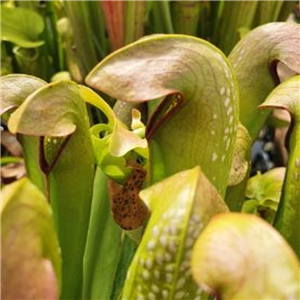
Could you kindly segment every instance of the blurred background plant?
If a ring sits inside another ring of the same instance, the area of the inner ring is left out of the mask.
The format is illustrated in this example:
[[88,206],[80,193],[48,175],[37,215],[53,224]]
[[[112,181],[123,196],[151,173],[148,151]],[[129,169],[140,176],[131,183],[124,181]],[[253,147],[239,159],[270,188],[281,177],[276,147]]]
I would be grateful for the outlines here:
[[[212,43],[228,55],[238,41],[252,29],[265,23],[283,21],[300,23],[299,6],[296,1],[1,1],[1,76],[13,73],[22,73],[37,76],[49,82],[64,79],[71,79],[81,84],[96,64],[112,52],[147,35],[156,34],[185,34],[199,37]],[[266,125],[253,145],[251,155],[252,166],[251,171],[252,178],[248,181],[245,200],[242,211],[247,213],[256,214],[272,224],[279,202],[287,159],[284,140],[290,121],[289,115],[283,112],[277,113],[269,117]],[[21,147],[16,137],[7,131],[7,118],[4,113],[1,123],[4,129],[1,133],[1,176],[3,185],[13,182],[26,174]],[[129,263],[132,257],[125,257],[127,253],[132,253],[136,250],[125,244],[121,254],[116,249],[118,241],[113,242],[115,255],[121,257],[118,269]],[[107,293],[113,292],[112,298],[116,300],[126,275],[118,273],[113,287],[107,287]],[[87,105],[91,125],[104,121],[105,117],[99,110]],[[119,107],[115,105],[117,99],[112,99],[108,96],[100,93],[110,106],[115,106],[116,115],[122,119],[118,112]],[[279,80],[290,77],[289,71],[278,65]],[[120,233],[113,225],[111,229],[115,237],[119,237]],[[267,172],[274,167],[282,167]]]
[[[299,4],[295,1],[1,1],[1,76],[12,73],[23,73],[32,75],[42,78],[47,81],[56,81],[62,79],[71,79],[79,83],[84,83],[84,79],[91,69],[108,54],[146,35],[166,33],[186,34],[200,37],[211,42],[228,54],[240,38],[252,29],[267,22],[284,21],[299,22]],[[257,171],[264,172],[276,166],[283,166],[286,162],[286,152],[283,142],[289,122],[288,114],[281,112],[269,118],[267,124],[252,148],[252,167],[251,174],[255,175]],[[13,146],[7,145],[8,133],[3,131],[2,142],[3,157],[0,164],[5,167],[1,173],[5,183],[7,176],[19,177],[25,172],[20,166],[22,159],[19,153],[10,151]],[[97,123],[103,119],[103,115],[96,109],[89,107],[89,112],[92,123]],[[116,100],[105,95],[101,95],[112,106]],[[15,146],[18,142],[11,135],[10,139]],[[282,77],[289,71],[282,69]],[[2,121],[4,128],[6,119],[4,114]],[[17,156],[18,161],[10,156]]]
[[252,29],[262,24],[278,21],[285,21],[289,18],[297,22],[299,17],[297,10],[296,1],[2,1],[1,6],[1,45],[2,55],[1,75],[18,72],[34,75],[49,81],[57,72],[68,71],[72,79],[78,82],[82,82],[87,73],[102,59],[111,52],[138,39],[144,35],[166,33],[186,34],[200,37],[211,42],[228,54],[240,38]]

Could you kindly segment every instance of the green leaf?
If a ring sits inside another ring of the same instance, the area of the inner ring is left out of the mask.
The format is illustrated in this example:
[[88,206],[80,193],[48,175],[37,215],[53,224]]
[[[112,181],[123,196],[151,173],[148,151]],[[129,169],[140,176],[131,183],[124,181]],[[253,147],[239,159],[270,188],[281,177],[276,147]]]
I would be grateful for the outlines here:
[[192,261],[192,273],[199,286],[211,294],[221,299],[230,299],[234,300],[243,299],[298,299],[300,291],[299,284],[299,262],[292,250],[282,237],[268,224],[256,216],[243,214],[222,214],[215,216],[205,229],[197,241],[193,250]]
[[115,126],[111,139],[110,151],[113,156],[117,156],[118,157],[123,156],[130,151],[136,148],[147,148],[147,141],[144,139],[142,139],[136,135],[132,132],[126,129],[117,121],[115,125]]
[[260,107],[262,109],[270,108],[277,109],[282,109],[286,110],[290,113],[292,121],[291,122],[290,133],[288,137],[288,142],[289,156],[285,178],[278,211],[276,216],[274,225],[276,228],[292,246],[299,257],[300,257],[300,238],[299,234],[300,222],[300,207],[299,203],[300,195],[300,92],[300,76],[298,75],[284,82],[280,85],[270,94],[266,100]]
[[[93,186],[94,172],[94,160],[89,130],[89,123],[85,101],[81,93],[81,88],[76,83],[69,81],[61,81],[46,85],[28,97],[25,101],[11,116],[8,123],[10,131],[24,135],[37,136],[45,141],[38,146],[41,154],[40,165],[46,176],[49,200],[52,206],[54,218],[62,251],[62,286],[61,299],[81,299],[81,291],[83,267],[82,262],[84,253],[89,220]],[[66,139],[60,146],[60,139]],[[46,160],[52,157],[52,161]]]
[[171,3],[172,7],[171,7],[174,31],[175,33],[186,34],[190,35],[197,36],[197,31],[198,27],[201,8],[201,2],[197,1],[173,1]]
[[283,183],[285,172],[285,167],[281,167],[270,170],[262,175],[259,171],[256,176],[251,177],[248,182],[246,192],[246,196],[249,198],[254,198],[259,201],[267,198],[279,201],[282,183]]
[[239,124],[237,132],[236,142],[234,148],[234,155],[231,168],[229,180],[229,185],[232,186],[237,185],[243,181],[247,175],[250,164],[249,158],[250,154],[251,143],[251,139],[246,128],[240,124]]
[[107,192],[107,180],[100,168],[97,168],[95,177],[90,221],[85,254],[83,264],[84,262],[83,291],[83,299],[110,299],[113,291],[113,285],[121,250],[121,230],[114,220],[111,213],[109,199]]
[[232,164],[230,172],[230,175],[225,197],[225,201],[231,211],[240,211],[244,202],[246,185],[250,171],[250,157],[251,143],[251,139],[247,130],[244,126],[239,123],[238,128],[236,140],[234,147],[234,155]]
[[[126,161],[124,157],[117,157],[112,155],[109,150],[110,149],[111,141],[112,130],[111,126],[104,124],[98,124],[93,126],[90,130],[92,143],[93,147],[94,156],[96,160],[96,164],[100,167],[107,176],[111,178],[117,182],[123,182],[126,177],[130,174],[129,170],[126,167]],[[104,133],[107,135],[103,137],[100,136]]]
[[1,93],[1,108],[0,113],[2,114],[11,109],[20,106],[25,100],[28,96],[40,88],[46,85],[47,83],[41,79],[33,76],[22,74],[12,74],[1,77],[1,85],[0,89]]
[[[238,120],[238,100],[237,87],[230,67],[224,55],[212,45],[198,38],[180,35],[159,35],[138,41],[110,55],[91,71],[85,80],[89,85],[106,93],[114,98],[129,102],[143,102],[165,97],[148,122],[146,134],[150,144],[155,140],[160,148],[162,160],[165,166],[166,176],[172,175],[182,170],[200,165],[207,177],[214,184],[221,194],[224,194],[227,184],[228,175],[231,164]],[[155,164],[156,157],[150,154],[151,167]]]
[[138,248],[128,272],[123,294],[121,299],[180,299],[184,300],[200,298],[206,299],[205,293],[192,281],[190,270],[190,259],[194,243],[214,214],[227,211],[226,205],[215,189],[206,178],[198,166],[196,168],[178,173],[140,192],[140,197],[149,207],[152,213],[141,242]]
[[[274,219],[278,206],[282,190],[283,182],[285,174],[285,167],[281,167],[270,170],[262,175],[259,171],[256,176],[251,177],[248,181],[246,191],[246,196],[251,199],[251,200],[246,200],[242,208],[242,212],[247,212],[254,213],[266,220],[270,223],[273,224]],[[248,211],[249,203],[254,198],[257,203],[257,209],[253,212]]]
[[274,212],[276,212],[278,207],[279,202],[270,199],[266,199],[262,201],[261,200],[261,205],[263,209],[270,209]]
[[278,78],[276,74],[276,67],[278,62],[282,63],[297,74],[300,74],[300,47],[299,49],[300,40],[299,31],[300,25],[292,23],[271,23],[258,27],[245,36],[235,47],[229,55],[229,59],[233,66],[237,77],[240,93],[240,121],[248,130],[253,142],[255,140],[269,113],[260,111],[257,108],[266,98],[278,82]]
[[[138,127],[133,131],[127,130],[126,126],[118,120],[114,112],[103,99],[86,87],[80,85],[80,92],[82,96],[89,103],[97,107],[104,113],[108,120],[108,124],[98,124],[93,126],[90,130],[94,154],[97,164],[107,176],[118,182],[123,182],[130,172],[126,166],[126,159],[123,157],[128,153],[133,150],[148,160],[148,145],[146,139],[140,137],[140,131]],[[139,122],[137,126],[142,126]]]
[[74,78],[78,79],[78,82],[82,82],[86,75],[99,60],[96,52],[94,32],[92,26],[92,10],[95,10],[93,1],[69,1],[64,3],[64,12],[67,18],[65,21],[66,28],[66,32],[64,32],[63,38],[65,43],[66,53],[68,64],[71,68],[70,69],[71,74],[77,76]]
[[1,212],[1,263],[2,287],[1,292],[3,299],[58,299],[59,292],[61,259],[59,246],[53,223],[51,209],[44,196],[28,179],[22,179],[12,184],[5,186],[2,191]]
[[3,156],[2,158],[1,156],[0,163],[1,167],[2,167],[9,164],[18,164],[23,163],[23,158],[15,156]]
[[243,205],[242,210],[243,213],[247,213],[256,214],[257,212],[257,208],[259,204],[259,202],[255,199],[252,199],[245,201]]
[[12,65],[12,57],[9,55],[7,50],[6,47],[2,41],[1,44],[1,76],[7,75],[12,73],[13,72],[12,70],[13,66]]
[[18,46],[14,46],[13,51],[14,60],[16,63],[16,69],[21,73],[34,75],[43,79],[48,80],[53,72],[54,71],[52,61],[50,63],[51,57],[45,53],[46,51],[46,47],[32,48],[22,48]]
[[11,8],[1,5],[1,40],[8,41],[13,43],[21,47],[26,48],[32,48],[39,47],[44,44],[44,41],[40,40],[40,35],[44,29],[44,22],[41,16],[37,13],[31,10],[17,7],[15,8]]
[[239,40],[239,31],[241,27],[246,28],[251,28],[252,23],[255,16],[258,1],[225,1],[223,10],[221,18],[216,29],[216,35],[215,44],[227,54],[231,51],[234,46]]
[[170,2],[165,0],[161,0],[163,1],[153,1],[151,4],[151,21],[150,21],[153,26],[152,30],[156,33],[165,33],[170,34],[174,32],[170,8]]
[[280,14],[278,16],[277,21],[283,22],[287,21],[287,20],[293,11],[295,11],[297,7],[297,3],[296,3],[292,1],[282,1],[283,3],[280,10]]
[[251,30],[248,28],[244,27],[240,27],[238,30],[238,32],[241,40],[246,34],[248,34]]
[[85,86],[82,85],[78,85],[79,90],[82,97],[86,102],[96,107],[104,113],[108,120],[108,125],[113,126],[114,126],[116,117],[114,112],[108,104],[97,94],[89,88]]
[[124,14],[125,22],[125,29],[124,38],[125,44],[128,44],[133,42],[143,36],[145,19],[146,17],[146,1],[126,1],[125,4]]
[[259,25],[276,21],[279,15],[281,8],[282,5],[284,1],[271,1],[269,2],[260,2],[258,3],[257,16],[257,20]]

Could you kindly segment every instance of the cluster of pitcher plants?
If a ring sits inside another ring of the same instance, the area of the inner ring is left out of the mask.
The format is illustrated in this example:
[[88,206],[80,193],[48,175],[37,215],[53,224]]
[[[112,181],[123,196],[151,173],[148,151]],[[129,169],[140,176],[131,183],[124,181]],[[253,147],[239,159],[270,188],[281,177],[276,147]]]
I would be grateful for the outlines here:
[[[77,71],[67,80],[64,73],[48,82],[36,76],[18,73],[1,76],[1,113],[4,126],[15,135],[22,147],[27,176],[3,186],[1,207],[2,227],[2,299],[86,299],[121,300],[280,299],[299,299],[300,209],[300,26],[293,22],[272,22],[248,31],[231,50],[221,47],[227,55],[210,42],[195,36],[180,34],[157,34],[144,37],[109,54],[85,74],[78,65],[70,63]],[[287,111],[291,116],[286,142],[288,160],[286,168],[278,168],[249,179],[251,147],[274,109]],[[30,41],[20,33],[17,39],[1,38],[12,43],[23,41],[23,50],[41,46],[38,40]],[[118,100],[112,109],[112,99]],[[112,29],[107,29],[111,39]]]

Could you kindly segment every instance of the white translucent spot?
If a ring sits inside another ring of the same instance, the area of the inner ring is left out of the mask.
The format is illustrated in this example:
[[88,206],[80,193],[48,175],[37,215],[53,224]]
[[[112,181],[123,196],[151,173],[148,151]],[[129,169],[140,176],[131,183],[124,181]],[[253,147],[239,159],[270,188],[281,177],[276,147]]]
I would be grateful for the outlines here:
[[156,299],[155,294],[154,295],[151,291],[148,295],[148,299],[151,300],[155,300]]
[[179,228],[175,225],[173,223],[171,227],[170,225],[170,233],[173,235],[177,235],[177,234],[179,230]]
[[198,214],[194,214],[192,217],[192,220],[197,223],[201,221],[199,220],[201,220],[199,215]]
[[157,280],[158,279],[160,278],[160,272],[158,270],[154,270],[154,276]]
[[180,209],[176,211],[176,215],[179,219],[180,218],[185,214],[185,208],[180,208]]
[[165,212],[162,216],[162,219],[166,220],[168,218],[168,214],[166,213]]
[[225,159],[225,155],[222,155],[221,161],[223,162]]
[[163,298],[166,299],[168,298],[168,291],[167,290],[163,290],[162,293]]
[[145,299],[143,295],[141,294],[140,293],[137,297],[137,300],[144,300]]
[[166,278],[166,282],[168,283],[171,283],[173,279],[173,274],[171,273],[167,273],[165,274]]
[[224,135],[223,139],[225,142],[228,138],[228,135]]
[[159,293],[160,289],[158,288],[159,287],[153,284],[151,287],[151,290],[155,293]]
[[181,265],[180,270],[182,271],[186,269],[190,268],[190,261],[188,260],[187,260],[183,261],[183,263]]
[[50,143],[51,142],[51,138],[47,138],[47,142]]
[[170,240],[169,243],[169,247],[168,247],[171,253],[175,253],[177,249],[177,246],[175,241],[174,240]]
[[158,265],[159,263],[159,265],[163,263],[164,259],[162,253],[158,252],[160,253],[157,253],[155,257],[155,261],[156,261]]
[[[198,238],[199,234],[199,231],[201,230],[195,230],[193,233],[193,237],[194,239]],[[201,228],[202,228],[202,226],[198,226]]]
[[159,239],[159,240],[161,244],[161,245],[165,247],[166,246],[168,242],[167,237],[166,235],[161,235]]
[[296,158],[296,159],[295,163],[296,167],[300,167],[300,158]]
[[211,135],[215,135],[215,131],[213,130],[211,130]]
[[172,255],[167,252],[164,254],[165,261],[166,260],[168,262],[170,262],[172,259]]
[[142,276],[144,280],[148,280],[150,278],[150,274],[148,270],[143,270],[142,275]]
[[53,139],[53,143],[56,144],[57,144],[57,139]]
[[224,132],[226,133],[224,134],[228,134],[229,130],[229,128],[227,127]]
[[185,255],[185,257],[186,259],[190,259],[192,254],[192,250],[188,250]]
[[194,239],[190,237],[188,237],[185,244],[187,248],[188,247],[191,247],[194,243]]
[[213,114],[213,119],[217,119],[217,114]]
[[294,177],[297,182],[299,179],[299,173],[294,173]]
[[163,228],[163,232],[168,233],[169,233],[169,226],[164,226]]
[[189,278],[191,275],[191,269],[187,269],[189,270],[186,270],[185,275],[185,277],[189,279],[190,281],[190,278]]
[[153,263],[151,259],[149,258],[147,259],[145,264],[148,269],[151,269],[153,265]]
[[152,230],[153,236],[157,236],[159,232],[159,228],[156,224],[156,226],[154,226]]
[[127,274],[127,279],[129,279],[131,275],[130,271],[128,271]]
[[232,110],[232,106],[230,106],[227,110],[227,115],[229,116],[232,112],[233,108]]
[[150,240],[147,245],[147,250],[153,250],[155,248],[156,242],[154,240]]
[[232,124],[233,120],[233,116],[231,115],[229,119],[229,124]]
[[229,98],[230,94],[230,90],[229,87],[226,91],[226,94]]
[[224,95],[225,91],[225,87],[221,87],[220,91],[220,95]]
[[230,145],[230,139],[228,139],[227,142],[226,146],[226,150],[228,150]]
[[225,77],[228,78],[229,78],[230,74],[227,68],[223,69],[225,70]]
[[165,268],[165,270],[169,272],[173,272],[174,270],[174,266],[172,264],[168,264]]
[[193,223],[189,225],[191,226],[188,227],[188,235],[191,235],[193,232],[195,228],[196,227],[192,225],[195,225]]
[[174,298],[176,299],[180,299],[184,296],[185,292],[186,291],[181,291],[176,293]]
[[217,160],[218,156],[215,152],[214,152],[211,157],[211,161],[213,161],[213,162]]
[[212,181],[216,181],[216,177],[214,175],[212,179],[214,180]]
[[176,285],[176,289],[180,289],[184,286],[186,279],[183,277],[182,277],[177,281]]
[[230,100],[228,96],[224,101],[225,107],[228,107],[230,103]]
[[142,287],[143,286],[139,285],[137,286],[137,290],[141,292],[142,291]]

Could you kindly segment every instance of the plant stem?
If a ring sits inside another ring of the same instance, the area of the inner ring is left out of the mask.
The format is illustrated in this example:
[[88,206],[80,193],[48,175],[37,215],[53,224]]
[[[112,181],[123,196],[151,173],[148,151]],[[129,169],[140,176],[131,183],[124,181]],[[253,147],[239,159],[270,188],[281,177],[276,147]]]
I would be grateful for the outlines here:
[[169,1],[154,1],[152,4],[152,14],[153,12],[152,18],[153,16],[154,32],[157,33],[170,33],[168,34],[174,33],[171,15]]

